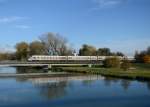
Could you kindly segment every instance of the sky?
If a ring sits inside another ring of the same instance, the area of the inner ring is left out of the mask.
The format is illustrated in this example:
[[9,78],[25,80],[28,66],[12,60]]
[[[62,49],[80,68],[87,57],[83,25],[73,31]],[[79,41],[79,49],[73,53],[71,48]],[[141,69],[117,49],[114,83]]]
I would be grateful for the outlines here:
[[150,46],[150,0],[0,0],[0,51],[4,51],[13,50],[16,43],[21,41],[25,41],[30,43],[31,41],[38,40],[39,36],[47,32],[59,33],[61,35],[67,38],[69,43],[77,50],[83,45],[81,44],[87,44],[92,45],[98,48],[108,47],[113,51],[120,51],[128,55],[133,55],[136,50],[143,50]]

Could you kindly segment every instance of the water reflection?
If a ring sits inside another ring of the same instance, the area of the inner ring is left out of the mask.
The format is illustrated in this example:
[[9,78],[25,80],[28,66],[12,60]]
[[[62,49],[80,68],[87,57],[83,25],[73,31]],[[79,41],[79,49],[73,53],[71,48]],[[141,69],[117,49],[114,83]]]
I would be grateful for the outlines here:
[[54,82],[50,83],[36,84],[35,87],[38,88],[38,89],[40,93],[40,95],[41,95],[49,99],[53,99],[63,97],[61,96],[65,96],[66,92],[65,87],[66,89],[67,83],[66,81],[62,81],[60,82]]
[[80,75],[76,76],[57,77],[35,78],[12,78],[0,79],[0,106],[11,107],[34,107],[32,106],[41,107],[44,103],[44,107],[52,106],[61,107],[59,106],[68,107],[74,106],[89,107],[94,106],[99,107],[100,104],[104,107],[110,107],[110,105],[116,106],[120,106],[124,105],[125,106],[132,107],[133,105],[137,105],[140,107],[144,104],[148,106],[150,106],[149,100],[150,98],[150,82],[142,82],[143,86],[140,81],[135,81],[106,77],[106,78],[99,75]]
[[110,86],[113,84],[111,83],[116,83],[120,81],[119,79],[110,77],[106,77],[105,76],[104,81],[105,86],[111,87]]
[[[71,86],[72,85],[68,82],[74,80],[78,81],[82,81],[83,85],[85,86],[89,86],[91,85],[98,80],[103,80],[104,82],[105,87],[110,87],[114,85],[115,84],[119,84],[117,85],[121,87],[125,90],[123,91],[128,91],[128,90],[130,87],[133,81],[131,80],[125,79],[121,79],[109,77],[105,77],[98,75],[84,75],[86,76],[80,75],[82,76],[74,76],[58,77],[51,77],[45,78],[47,77],[37,78],[16,78],[16,81],[20,82],[24,82],[29,81],[37,88],[44,87],[51,88],[49,87],[57,88],[56,86],[60,87],[58,86],[60,85],[61,87],[61,83],[66,83],[66,84]],[[148,81],[146,81],[142,83],[146,84],[147,87],[150,91],[150,82]],[[97,85],[99,85],[98,83]]]
[[121,79],[109,77],[106,77],[104,80],[104,82],[105,86],[109,87],[113,84],[115,84],[119,83],[122,88],[126,91],[129,89],[131,82],[131,80],[125,79]]
[[42,67],[0,67],[0,73],[40,73],[47,72],[45,69],[44,71]]
[[112,80],[106,77],[104,80],[104,81],[105,86],[109,86],[107,87],[111,86],[111,84]]
[[16,73],[16,68],[14,67],[0,67],[0,73]]
[[16,73],[41,73],[46,72],[40,67],[16,67]]
[[35,88],[39,91],[40,95],[46,97],[48,99],[53,99],[60,98],[66,95],[67,94],[66,87],[74,88],[72,87],[72,83],[69,81],[74,81],[74,80],[82,82],[84,85],[88,85],[93,83],[96,80],[102,80],[105,78],[99,75],[82,75],[80,76],[74,76],[58,77],[50,77],[34,78],[16,78],[16,81],[23,83],[28,82],[32,83],[32,84],[34,87]]
[[150,91],[150,81],[148,82],[147,83],[147,87]]
[[129,88],[131,83],[131,80],[127,80],[123,79],[121,81],[121,85],[126,92]]
[[105,78],[103,76],[97,75],[83,75],[79,76],[71,76],[57,77],[42,78],[29,78],[28,81],[30,81],[34,84],[38,84],[49,83],[57,82],[66,81],[76,80],[77,81],[89,81],[98,80],[102,80]]
[[82,82],[84,86],[90,86],[97,80],[83,80],[83,82]]

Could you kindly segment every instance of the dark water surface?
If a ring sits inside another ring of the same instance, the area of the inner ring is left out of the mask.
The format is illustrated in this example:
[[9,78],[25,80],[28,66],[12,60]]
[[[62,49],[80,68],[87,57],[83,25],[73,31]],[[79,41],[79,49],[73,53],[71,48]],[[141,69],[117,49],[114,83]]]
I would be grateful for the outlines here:
[[26,73],[41,73],[45,72],[43,69],[43,68],[38,67],[40,68],[34,67],[5,67],[1,66],[0,69],[0,74],[3,73],[11,73],[15,74]]
[[119,79],[111,78],[107,78],[99,76],[93,75],[88,75],[86,76],[78,76],[62,77],[40,78],[30,78],[26,79],[20,78],[0,78],[0,107],[150,107],[150,82],[143,82]]

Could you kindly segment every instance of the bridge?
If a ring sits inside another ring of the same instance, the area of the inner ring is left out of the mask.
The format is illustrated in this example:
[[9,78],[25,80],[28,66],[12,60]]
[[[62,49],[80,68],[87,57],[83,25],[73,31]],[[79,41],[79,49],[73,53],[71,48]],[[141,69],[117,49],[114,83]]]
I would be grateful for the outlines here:
[[94,65],[98,65],[102,64],[102,61],[32,61],[34,62],[27,61],[21,62],[23,61],[1,61],[0,63],[0,67],[25,67],[29,66],[34,67],[45,67],[52,68],[54,66],[78,66],[83,65],[91,67],[94,63]]
[[[34,56],[33,55],[32,60],[28,61],[23,61],[25,62],[19,61],[2,61],[0,62],[0,66],[10,66],[19,67],[34,66],[45,67],[52,68],[54,66],[73,66],[82,65],[86,65],[90,67],[93,65],[102,65],[105,58],[102,58],[106,56]],[[128,56],[128,60],[133,61],[134,61],[134,58],[129,58]],[[106,57],[110,57],[112,56],[108,56]],[[87,58],[89,57],[90,59]],[[82,59],[77,59],[80,58]],[[121,59],[123,59],[122,57]],[[73,59],[70,59],[71,58]]]

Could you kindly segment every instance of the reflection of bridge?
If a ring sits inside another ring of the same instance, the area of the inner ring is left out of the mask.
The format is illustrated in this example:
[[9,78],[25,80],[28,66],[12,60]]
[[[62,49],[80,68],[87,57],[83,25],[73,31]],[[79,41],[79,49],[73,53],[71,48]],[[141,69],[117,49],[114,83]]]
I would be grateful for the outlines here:
[[73,76],[67,76],[59,77],[61,76],[57,77],[43,78],[31,78],[27,80],[32,81],[32,83],[37,84],[49,83],[53,83],[54,81],[54,83],[64,81],[78,80],[79,81],[90,80],[88,81],[97,80],[102,80],[105,78],[103,76],[99,75],[83,75],[75,76],[71,75]]

